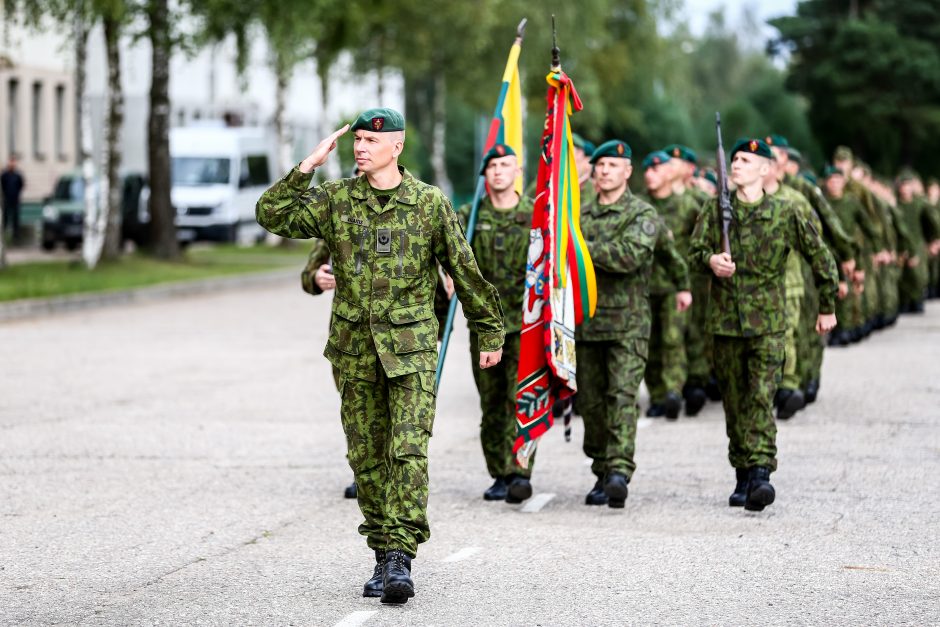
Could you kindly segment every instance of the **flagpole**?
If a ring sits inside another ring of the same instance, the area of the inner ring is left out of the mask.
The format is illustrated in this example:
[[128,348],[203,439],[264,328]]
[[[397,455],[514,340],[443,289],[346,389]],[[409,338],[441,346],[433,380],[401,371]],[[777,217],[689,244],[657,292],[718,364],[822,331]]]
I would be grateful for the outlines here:
[[[443,332],[436,373],[435,394],[438,390],[442,376],[443,365],[446,357],[455,318],[458,299],[455,294],[450,297],[448,313]],[[485,175],[481,172],[478,178],[470,213],[466,227],[466,237],[468,244],[472,244],[480,204],[486,192],[485,183]],[[508,90],[501,89],[494,112],[493,119],[500,117]],[[523,18],[518,26],[514,45],[521,45],[524,35],[527,19]],[[492,132],[492,126],[483,151],[488,150]]]

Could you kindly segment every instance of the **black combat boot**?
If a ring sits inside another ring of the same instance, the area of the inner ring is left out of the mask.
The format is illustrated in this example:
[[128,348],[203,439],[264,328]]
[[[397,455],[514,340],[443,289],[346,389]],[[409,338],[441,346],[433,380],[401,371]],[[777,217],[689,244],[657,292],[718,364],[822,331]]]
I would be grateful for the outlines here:
[[372,577],[364,584],[363,597],[381,597],[383,590],[383,584],[384,566],[386,555],[384,550],[375,549],[375,558],[376,562]]
[[794,390],[781,388],[778,392],[777,413],[777,420],[786,420],[792,417],[798,411],[804,408],[806,404],[804,394],[798,389]]
[[513,475],[507,486],[507,494],[505,498],[506,502],[512,504],[518,504],[531,497],[533,492],[530,480],[519,475]]
[[501,477],[497,477],[492,486],[483,493],[484,500],[489,501],[501,501],[507,499],[507,484],[505,478]]
[[810,404],[815,402],[817,397],[820,386],[820,382],[817,380],[811,380],[806,385],[804,394],[805,404]]
[[744,507],[747,497],[748,479],[749,474],[747,469],[735,469],[736,479],[736,484],[733,492],[729,498],[729,506],[734,507]]
[[684,392],[685,402],[685,414],[690,417],[696,416],[706,404],[708,397],[704,388],[696,386],[687,386]]
[[354,481],[348,486],[344,490],[344,498],[351,499],[357,499],[358,491],[356,482]]
[[628,479],[624,474],[616,472],[608,473],[605,479],[603,489],[605,494],[608,498],[608,506],[612,508],[624,508],[628,493]]
[[682,404],[682,400],[678,393],[672,391],[667,393],[664,405],[665,417],[670,420],[674,420],[678,418],[679,413]]
[[646,417],[663,417],[666,413],[666,409],[664,405],[660,403],[652,403],[646,412]]
[[709,399],[716,402],[722,400],[721,392],[716,378],[712,376],[706,385],[705,390],[707,395]]
[[412,559],[400,549],[387,550],[383,571],[383,588],[380,602],[388,604],[405,604],[409,598],[414,597],[414,583],[410,576]]
[[747,493],[745,505],[745,509],[749,511],[761,511],[768,505],[772,504],[775,499],[775,490],[769,481],[770,473],[770,468],[757,466],[749,469]]
[[594,485],[594,486],[585,498],[585,505],[607,505],[609,500],[607,496],[604,492],[602,480],[598,478]]

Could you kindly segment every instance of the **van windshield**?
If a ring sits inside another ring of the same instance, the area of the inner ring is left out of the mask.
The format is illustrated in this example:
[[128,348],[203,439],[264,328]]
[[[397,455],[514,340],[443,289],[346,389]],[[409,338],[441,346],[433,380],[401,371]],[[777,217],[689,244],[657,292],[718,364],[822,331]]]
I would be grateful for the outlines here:
[[83,199],[84,195],[84,179],[80,177],[70,177],[64,176],[59,178],[56,184],[53,195],[53,200],[66,201],[78,201]]
[[172,185],[195,186],[221,184],[228,184],[230,176],[230,159],[224,158],[198,157],[173,157],[172,162]]

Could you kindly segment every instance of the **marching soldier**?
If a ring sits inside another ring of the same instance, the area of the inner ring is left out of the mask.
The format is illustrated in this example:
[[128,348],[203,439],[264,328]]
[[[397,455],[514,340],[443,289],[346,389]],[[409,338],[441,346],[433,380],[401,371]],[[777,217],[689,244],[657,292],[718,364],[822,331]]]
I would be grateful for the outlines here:
[[722,251],[721,223],[716,201],[709,201],[703,208],[692,240],[691,257],[694,263],[711,270],[714,274],[709,305],[709,326],[714,335],[715,364],[723,399],[729,444],[729,461],[736,471],[736,485],[728,504],[759,512],[775,500],[775,491],[769,479],[776,466],[776,432],[772,403],[783,363],[786,320],[784,313],[784,275],[788,250],[795,247],[811,264],[819,290],[820,310],[816,330],[821,334],[829,331],[837,324],[833,312],[838,285],[838,275],[834,259],[814,226],[800,217],[792,206],[763,193],[763,180],[769,170],[773,153],[762,139],[740,139],[731,150],[731,181],[737,187],[732,199],[733,219],[729,234],[730,254]]
[[935,248],[934,240],[940,238],[940,228],[934,221],[934,217],[927,203],[915,195],[915,177],[913,172],[905,171],[897,178],[897,213],[904,224],[909,240],[909,246],[901,281],[901,296],[900,309],[902,313],[924,313],[924,301],[929,280],[929,255],[928,248]]
[[364,596],[380,596],[383,603],[403,603],[415,594],[411,568],[418,546],[431,536],[427,518],[428,477],[427,450],[434,417],[438,322],[434,316],[433,301],[438,272],[435,259],[452,278],[472,328],[479,336],[481,368],[499,364],[503,339],[502,314],[495,288],[483,279],[450,204],[440,190],[417,180],[397,162],[404,145],[405,118],[392,109],[373,109],[363,112],[353,123],[355,161],[365,176],[328,182],[308,190],[315,169],[324,163],[349,124],[320,142],[310,155],[261,196],[256,211],[258,222],[273,234],[294,238],[322,237],[333,255],[336,290],[332,305],[332,322],[325,355],[340,372],[341,415],[348,446],[348,458],[357,482],[359,505],[365,519],[359,530],[375,553],[376,566],[364,589]]
[[[699,208],[689,195],[674,193],[671,182],[670,157],[663,150],[648,154],[642,163],[647,194],[644,198],[656,209],[664,227],[656,246],[667,248],[676,248],[678,261],[667,264],[654,264],[650,282],[651,331],[648,357],[644,378],[650,393],[651,403],[646,416],[655,417],[664,416],[668,419],[677,419],[682,403],[681,392],[684,388],[687,370],[685,338],[686,324],[686,311],[692,302],[686,259],[690,240]],[[696,415],[707,400],[703,389],[700,397],[686,403],[687,414]]]
[[[503,308],[505,336],[502,360],[496,367],[481,369],[478,364],[479,335],[474,332],[470,332],[470,348],[474,379],[479,394],[482,415],[480,436],[487,469],[494,482],[482,495],[485,500],[517,503],[530,497],[532,493],[530,480],[534,458],[525,469],[516,464],[513,449],[516,432],[516,394],[524,288],[524,283],[520,279],[525,273],[533,206],[531,199],[522,197],[515,191],[515,182],[520,169],[515,151],[509,145],[497,144],[483,157],[482,173],[485,177],[488,193],[479,205],[472,247],[483,277],[498,290]],[[464,205],[458,213],[465,226],[469,220],[471,205]]]
[[632,172],[631,149],[625,141],[611,140],[599,145],[592,157],[598,194],[582,211],[581,228],[595,268],[598,297],[596,315],[576,329],[578,408],[584,420],[584,451],[592,460],[591,470],[598,479],[586,498],[586,504],[623,508],[628,494],[628,483],[636,467],[634,457],[638,408],[637,393],[644,373],[650,332],[649,281],[658,233],[656,212],[649,204],[630,193],[627,182]]

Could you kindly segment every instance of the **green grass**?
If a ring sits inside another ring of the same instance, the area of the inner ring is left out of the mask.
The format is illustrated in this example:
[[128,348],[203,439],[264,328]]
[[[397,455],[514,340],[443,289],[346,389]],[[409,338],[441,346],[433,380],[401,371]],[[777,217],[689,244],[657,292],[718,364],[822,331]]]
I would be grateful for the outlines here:
[[117,262],[99,264],[95,270],[88,270],[81,261],[47,261],[14,265],[0,270],[0,302],[29,298],[39,298],[81,293],[120,290],[174,282],[258,272],[292,266],[300,270],[310,249],[302,245],[284,248],[263,246],[244,248],[228,245],[189,249],[180,262],[166,262],[139,254],[127,255]]

